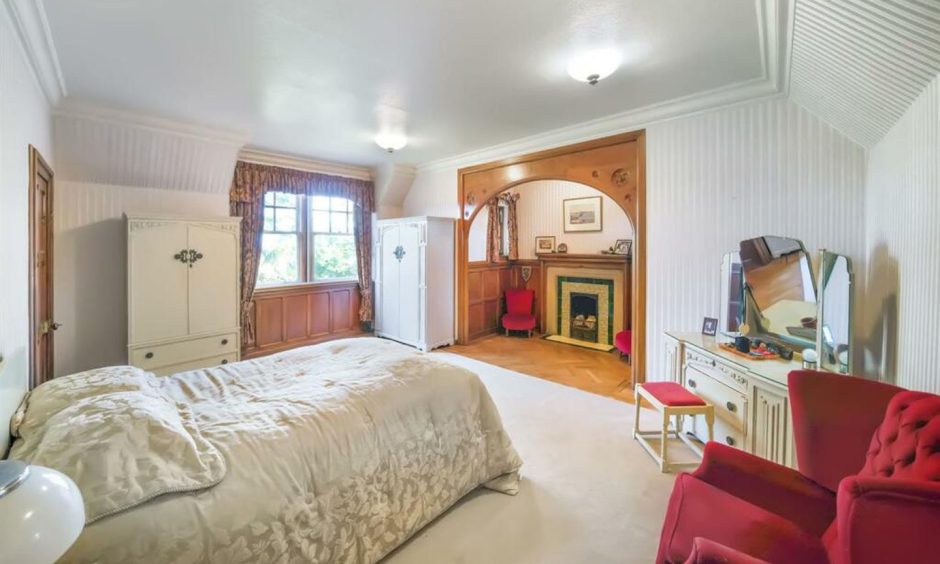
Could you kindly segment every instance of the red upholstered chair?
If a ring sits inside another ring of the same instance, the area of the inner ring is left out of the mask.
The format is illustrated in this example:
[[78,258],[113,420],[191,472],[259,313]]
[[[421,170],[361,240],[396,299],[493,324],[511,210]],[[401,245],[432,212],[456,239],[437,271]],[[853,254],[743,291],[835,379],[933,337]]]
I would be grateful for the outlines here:
[[532,312],[534,297],[534,291],[526,289],[514,289],[507,290],[505,294],[507,313],[502,316],[502,324],[507,336],[510,330],[527,331],[529,337],[531,334],[531,330],[535,328],[536,324],[536,319]]
[[630,357],[632,349],[632,331],[628,330],[618,332],[615,336],[614,345],[618,350],[621,357],[625,356]]
[[788,377],[799,472],[714,442],[706,445],[702,465],[692,473],[681,474],[676,481],[663,526],[657,562],[800,563],[867,564],[939,560],[936,537],[940,528],[940,396],[830,373],[794,371]]

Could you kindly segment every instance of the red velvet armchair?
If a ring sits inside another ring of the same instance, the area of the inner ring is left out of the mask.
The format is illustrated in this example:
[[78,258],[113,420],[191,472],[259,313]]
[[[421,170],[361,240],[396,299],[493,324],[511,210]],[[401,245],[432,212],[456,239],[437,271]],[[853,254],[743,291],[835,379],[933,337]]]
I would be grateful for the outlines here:
[[531,330],[535,328],[536,324],[536,317],[532,313],[534,298],[534,291],[526,289],[512,289],[505,292],[507,313],[503,315],[501,321],[507,336],[510,330],[527,331],[529,337],[531,335]]
[[795,371],[788,377],[799,472],[714,442],[706,445],[703,462],[695,472],[678,476],[668,507],[657,558],[657,563],[826,563],[851,564],[916,562],[940,559],[935,538],[940,530],[940,396],[830,373]]

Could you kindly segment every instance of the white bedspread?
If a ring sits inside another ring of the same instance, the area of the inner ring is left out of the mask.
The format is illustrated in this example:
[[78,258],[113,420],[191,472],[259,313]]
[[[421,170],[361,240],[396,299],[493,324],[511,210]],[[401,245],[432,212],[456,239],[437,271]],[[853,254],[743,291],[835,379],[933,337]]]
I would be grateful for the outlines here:
[[380,559],[470,491],[482,484],[506,493],[516,493],[520,461],[484,386],[474,373],[383,339],[363,338],[330,342],[255,360],[160,378],[159,390],[171,400],[186,404],[201,435],[223,454],[228,472],[218,485],[198,492],[166,494],[89,525],[65,557],[66,562],[282,562],[371,563]]

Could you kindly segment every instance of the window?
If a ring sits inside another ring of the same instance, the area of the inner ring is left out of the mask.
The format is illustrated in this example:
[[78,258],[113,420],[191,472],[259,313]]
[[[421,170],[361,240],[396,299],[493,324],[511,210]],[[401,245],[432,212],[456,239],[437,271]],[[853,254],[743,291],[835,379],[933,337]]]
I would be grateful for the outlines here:
[[353,228],[353,203],[348,199],[318,196],[309,197],[302,195],[268,192],[264,201],[264,221],[258,279],[258,285],[271,285],[323,281],[356,279],[357,269]]

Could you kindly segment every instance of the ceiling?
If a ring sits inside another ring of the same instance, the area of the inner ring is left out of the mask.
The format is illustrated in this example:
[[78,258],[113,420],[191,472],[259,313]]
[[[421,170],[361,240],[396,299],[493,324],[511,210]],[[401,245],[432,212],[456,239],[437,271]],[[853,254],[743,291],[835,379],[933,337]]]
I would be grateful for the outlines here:
[[[389,2],[347,0],[43,0],[69,98],[193,123],[248,132],[251,147],[366,166],[388,162],[425,163],[572,125],[767,77],[762,12],[769,0],[725,0],[705,2],[682,0],[511,0],[400,0]],[[565,70],[568,58],[595,47],[616,47],[625,60],[614,75],[594,87],[570,79]],[[409,146],[394,155],[386,155],[371,139],[383,123],[403,124],[410,138]]]
[[900,118],[915,99],[940,72],[940,0],[799,0],[795,6],[790,75],[790,95],[793,100],[819,116],[859,144],[870,147],[877,143]]

